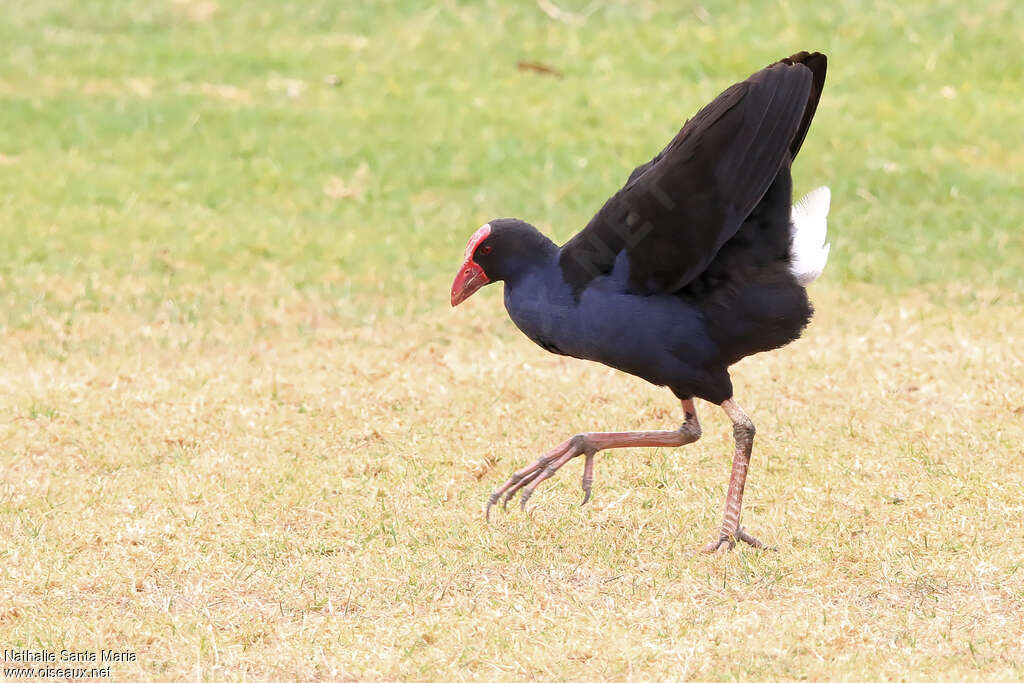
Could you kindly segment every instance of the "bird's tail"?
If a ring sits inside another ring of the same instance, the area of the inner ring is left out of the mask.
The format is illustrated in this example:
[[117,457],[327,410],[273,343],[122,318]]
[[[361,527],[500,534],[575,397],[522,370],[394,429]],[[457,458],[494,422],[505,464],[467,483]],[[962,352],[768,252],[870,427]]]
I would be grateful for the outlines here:
[[791,216],[792,225],[790,254],[791,258],[790,268],[792,273],[801,286],[806,286],[819,277],[825,266],[831,246],[826,243],[827,217],[830,205],[830,191],[828,187],[819,187],[806,195],[792,207]]

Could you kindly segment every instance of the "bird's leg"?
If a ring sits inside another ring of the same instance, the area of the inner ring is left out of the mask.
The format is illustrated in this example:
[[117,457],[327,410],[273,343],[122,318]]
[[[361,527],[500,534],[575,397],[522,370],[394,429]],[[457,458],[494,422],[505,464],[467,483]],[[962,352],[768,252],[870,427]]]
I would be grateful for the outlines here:
[[629,447],[676,447],[695,442],[701,436],[701,430],[692,399],[682,400],[685,419],[679,430],[669,431],[614,432],[590,432],[575,435],[539,458],[532,464],[517,471],[498,489],[489,497],[486,509],[488,517],[491,507],[501,499],[504,507],[516,493],[522,491],[521,504],[522,509],[537,486],[570,460],[580,455],[586,455],[582,483],[585,503],[589,500],[592,488],[594,455],[600,450]]
[[734,426],[735,450],[729,486],[725,504],[724,519],[718,538],[705,545],[701,551],[711,554],[721,549],[732,549],[738,539],[758,548],[765,548],[764,544],[744,531],[739,525],[745,481],[751,454],[755,428],[751,420],[731,398],[720,404],[732,421]]

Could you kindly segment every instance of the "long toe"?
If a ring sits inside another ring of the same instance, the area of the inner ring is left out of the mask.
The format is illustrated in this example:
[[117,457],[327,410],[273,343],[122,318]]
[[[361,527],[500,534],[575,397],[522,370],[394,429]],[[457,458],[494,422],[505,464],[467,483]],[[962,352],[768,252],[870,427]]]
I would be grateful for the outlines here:
[[735,542],[724,536],[720,536],[719,538],[708,543],[701,548],[701,552],[705,554],[720,554],[726,551],[732,550],[735,545]]
[[[517,471],[489,496],[484,515],[488,520],[491,509],[500,499],[503,509],[507,509],[507,504],[517,493],[521,493],[521,505],[523,509],[536,487],[551,476],[565,463],[584,452],[574,440],[569,439],[536,460],[531,464]],[[589,488],[586,484],[588,473],[592,481],[592,463],[588,459],[589,467],[585,469],[584,477],[586,497],[589,498]]]
[[531,481],[522,492],[521,499],[521,509],[525,510],[527,501],[532,495],[538,485],[555,474],[558,470],[573,458],[580,454],[580,450],[574,447],[572,447],[559,458],[547,464]]
[[584,498],[580,505],[584,505],[590,500],[593,481],[593,470],[595,453],[586,453],[584,469],[581,485],[584,492]]
[[720,533],[717,539],[713,540],[701,548],[701,553],[710,554],[720,553],[731,550],[736,546],[737,541],[741,541],[755,548],[765,550],[773,550],[757,539],[749,534],[741,527],[731,534]]
[[749,534],[741,527],[737,531],[735,535],[737,539],[746,543],[757,549],[768,550],[775,550],[775,549],[766,545],[762,542]]

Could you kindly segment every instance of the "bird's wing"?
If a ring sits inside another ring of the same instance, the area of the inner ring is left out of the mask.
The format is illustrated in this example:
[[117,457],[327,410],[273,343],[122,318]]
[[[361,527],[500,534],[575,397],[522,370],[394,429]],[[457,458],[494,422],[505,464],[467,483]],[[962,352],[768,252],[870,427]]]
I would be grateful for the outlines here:
[[765,68],[726,90],[698,113],[654,159],[634,170],[625,186],[606,202],[586,227],[561,248],[560,265],[566,281],[579,293],[593,277],[610,272],[620,251],[627,251],[632,287],[649,294],[672,292],[686,285],[706,268],[723,244],[734,235],[767,190],[785,160],[796,154],[811,121],[824,80],[825,56],[818,54],[800,53]]
[[802,64],[812,72],[811,90],[801,122],[790,146],[790,160],[795,159],[813,119],[824,85],[827,69],[827,57],[821,53],[810,53],[803,51],[780,61],[786,64]]

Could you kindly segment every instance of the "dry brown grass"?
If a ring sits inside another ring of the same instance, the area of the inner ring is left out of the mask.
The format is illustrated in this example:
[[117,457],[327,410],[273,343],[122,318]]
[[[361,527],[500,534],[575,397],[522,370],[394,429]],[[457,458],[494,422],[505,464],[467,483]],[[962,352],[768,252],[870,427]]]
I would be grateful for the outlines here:
[[[139,662],[114,666],[114,677],[388,677],[736,677],[1019,678],[1024,667],[1024,463],[1020,445],[1024,436],[1024,323],[1014,298],[995,292],[969,305],[948,306],[934,293],[886,301],[871,290],[841,293],[825,286],[813,292],[820,313],[804,339],[784,350],[745,361],[734,372],[738,400],[759,426],[744,518],[751,531],[779,547],[775,554],[744,550],[711,559],[692,553],[717,527],[728,473],[731,431],[720,410],[699,404],[705,437],[682,450],[619,451],[598,456],[594,503],[579,509],[578,466],[571,465],[534,496],[532,513],[499,514],[488,527],[481,514],[485,496],[510,470],[576,430],[673,427],[681,418],[672,394],[594,365],[553,357],[533,347],[506,321],[493,291],[455,312],[364,321],[328,302],[306,296],[227,292],[228,306],[194,319],[170,302],[150,316],[106,310],[53,319],[41,310],[0,341],[0,536],[0,642],[73,649],[120,648],[136,651]],[[54,295],[67,283],[40,283]]]

